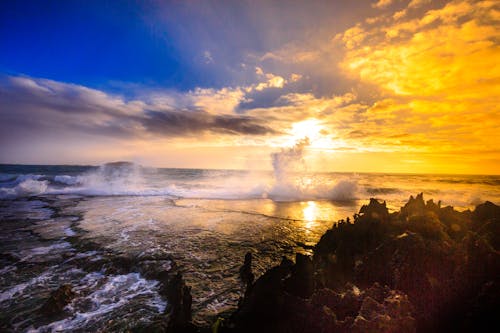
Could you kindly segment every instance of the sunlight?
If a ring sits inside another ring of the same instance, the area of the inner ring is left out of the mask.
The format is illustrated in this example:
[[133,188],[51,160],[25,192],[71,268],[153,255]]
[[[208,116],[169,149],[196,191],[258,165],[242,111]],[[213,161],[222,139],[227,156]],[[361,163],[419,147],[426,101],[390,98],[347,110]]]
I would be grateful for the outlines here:
[[307,230],[311,229],[317,219],[318,215],[318,209],[316,203],[313,201],[308,201],[306,206],[303,210],[303,217],[306,222],[305,226]]
[[311,144],[313,143],[321,137],[321,131],[323,130],[323,126],[319,122],[317,119],[310,119],[295,123],[292,126],[291,133],[293,142],[295,142],[306,137],[310,140]]
[[339,142],[336,142],[331,139],[328,134],[332,131],[329,127],[327,131],[327,128],[317,119],[312,118],[299,122],[293,124],[285,143],[286,146],[293,146],[299,141],[307,138],[309,141],[308,147],[318,149],[334,149],[339,146]]

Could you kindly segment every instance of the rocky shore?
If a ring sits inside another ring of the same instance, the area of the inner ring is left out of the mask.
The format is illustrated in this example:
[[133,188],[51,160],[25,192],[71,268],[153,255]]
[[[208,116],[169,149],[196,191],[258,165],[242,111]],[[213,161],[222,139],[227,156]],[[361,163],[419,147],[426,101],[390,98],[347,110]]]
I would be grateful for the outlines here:
[[[252,270],[252,253],[247,253],[239,270],[243,294],[236,311],[219,314],[210,327],[198,327],[192,323],[192,296],[172,258],[141,257],[137,258],[103,256],[101,260],[81,263],[88,269],[117,273],[138,272],[143,276],[160,282],[160,293],[168,302],[165,312],[149,323],[123,329],[133,332],[357,332],[476,332],[488,327],[497,327],[500,292],[499,284],[500,270],[500,207],[490,202],[481,203],[474,209],[461,212],[432,201],[425,201],[420,193],[397,212],[389,213],[385,203],[372,199],[352,218],[337,222],[324,234],[314,248],[312,256],[297,254],[294,262],[286,258],[255,280]],[[48,318],[58,316],[75,295],[70,285],[62,285],[52,293],[39,310],[39,314]],[[85,242],[86,250],[94,248],[93,243]],[[122,330],[117,318],[115,329]]]
[[137,331],[176,332],[407,332],[442,332],[481,331],[485,328],[497,327],[500,292],[499,283],[500,207],[488,201],[471,210],[460,212],[432,201],[424,201],[423,194],[411,198],[399,212],[389,213],[386,204],[373,199],[350,219],[336,223],[322,237],[315,247],[312,258],[297,253],[295,263],[285,258],[280,265],[270,269],[254,282],[251,270],[251,254],[247,254],[240,272],[245,291],[237,310],[232,313],[221,314],[211,327],[196,327],[190,324],[190,302],[189,287],[185,286],[180,275],[176,275],[166,287],[166,295],[170,302],[167,314],[152,326],[137,329]]

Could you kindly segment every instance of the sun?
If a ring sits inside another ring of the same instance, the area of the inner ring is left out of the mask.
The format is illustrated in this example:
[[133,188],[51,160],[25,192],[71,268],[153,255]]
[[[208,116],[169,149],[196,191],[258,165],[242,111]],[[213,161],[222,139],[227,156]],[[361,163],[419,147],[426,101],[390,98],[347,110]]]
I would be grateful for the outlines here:
[[301,140],[308,138],[309,143],[308,147],[312,148],[325,149],[330,149],[335,147],[336,145],[331,139],[328,135],[329,132],[326,127],[322,124],[320,120],[313,118],[311,118],[306,120],[294,123],[291,128],[288,132],[289,134],[287,138],[287,145],[292,146]]
[[294,123],[290,131],[293,140],[296,141],[307,137],[311,143],[312,143],[321,137],[321,132],[323,131],[323,127],[317,119],[309,119],[300,122]]

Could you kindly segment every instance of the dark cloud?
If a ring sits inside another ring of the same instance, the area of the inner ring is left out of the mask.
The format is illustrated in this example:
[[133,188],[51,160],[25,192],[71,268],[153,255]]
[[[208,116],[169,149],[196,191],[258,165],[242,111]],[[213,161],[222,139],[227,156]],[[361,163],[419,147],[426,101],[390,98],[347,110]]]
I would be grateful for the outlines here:
[[182,110],[184,111],[145,111],[145,117],[141,119],[141,122],[149,132],[167,136],[177,136],[197,134],[206,131],[236,135],[240,134],[247,135],[260,135],[276,133],[273,129],[262,124],[256,119],[245,116],[219,115],[215,115],[202,111]]
[[0,137],[4,143],[50,136],[68,137],[83,134],[83,135],[111,137],[146,137],[151,134],[164,137],[174,137],[191,136],[206,133],[214,133],[232,135],[263,135],[277,132],[266,125],[264,120],[244,115],[233,115],[213,114],[196,108],[179,110],[173,109],[167,105],[151,104],[139,100],[127,101],[118,96],[113,96],[97,90],[87,88],[82,86],[26,77],[5,77],[0,77]]

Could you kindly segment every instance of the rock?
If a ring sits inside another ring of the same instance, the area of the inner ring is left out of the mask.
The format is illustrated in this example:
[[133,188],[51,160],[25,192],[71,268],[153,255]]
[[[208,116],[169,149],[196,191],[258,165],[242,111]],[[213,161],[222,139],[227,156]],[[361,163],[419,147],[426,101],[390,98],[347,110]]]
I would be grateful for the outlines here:
[[342,292],[338,292],[327,288],[325,288],[315,291],[311,299],[312,304],[319,306],[325,306],[335,313],[336,319],[340,320],[344,320],[348,317],[355,317],[357,314],[361,305],[362,300],[360,296],[355,294],[352,289],[349,288]]
[[284,318],[286,305],[286,297],[284,287],[284,280],[290,275],[291,271],[288,261],[283,260],[281,265],[272,268],[268,270],[258,279],[253,284],[247,291],[237,310],[231,316],[229,325],[239,328],[235,331],[251,332],[255,330],[263,331],[262,323],[279,321],[280,318]]
[[371,288],[370,294],[377,298],[373,298],[367,294],[364,298],[358,314],[354,321],[353,325],[351,326],[350,331],[355,332],[416,332],[415,320],[412,315],[412,306],[408,299],[408,296],[400,292],[380,287],[380,285],[376,285]]
[[439,241],[449,240],[449,237],[445,230],[445,226],[440,220],[436,214],[432,212],[425,212],[420,215],[413,215],[408,218],[408,222],[406,225],[409,230],[419,234],[424,237],[422,238]]
[[314,288],[313,273],[313,265],[312,261],[309,256],[304,255],[300,254],[296,254],[296,262],[292,269],[292,273],[290,277],[285,281],[285,290],[290,293],[297,296],[304,298],[309,298],[312,294]]
[[486,201],[486,202],[477,206],[476,207],[472,214],[472,218],[474,222],[485,222],[494,219],[499,219],[500,217],[500,206],[498,206],[492,203],[493,202]]
[[500,251],[500,207],[488,201],[483,204],[478,205],[472,214],[472,230],[478,233],[482,236],[488,240],[495,250]]
[[423,193],[419,193],[416,197],[410,196],[409,200],[405,205],[405,206],[401,208],[400,213],[400,218],[404,219],[415,215],[421,215],[426,211],[426,207],[425,203],[423,199]]
[[186,286],[181,274],[177,273],[168,283],[160,292],[166,296],[167,300],[167,307],[165,311],[168,315],[169,320],[168,325],[168,332],[186,332],[192,330],[191,320],[192,318],[192,297],[190,293],[191,287]]
[[388,219],[389,215],[389,214],[388,210],[386,206],[386,202],[380,203],[378,200],[371,198],[369,204],[367,205],[363,205],[359,211],[360,215],[364,215],[369,217],[373,219],[378,219],[382,221],[386,221]]
[[[313,259],[303,255],[297,255],[295,264],[284,257],[280,265],[268,270],[249,287],[238,308],[221,328],[220,332],[297,332],[302,333],[325,332],[422,332],[477,331],[484,322],[494,326],[499,305],[498,275],[500,277],[500,255],[498,248],[500,241],[500,208],[492,203],[481,204],[473,211],[460,212],[430,200],[424,203],[422,193],[413,198],[398,212],[389,214],[386,204],[373,199],[354,216],[354,223],[340,221],[324,234],[314,249]],[[252,268],[250,255],[240,271],[241,280]]]
[[53,291],[49,297],[39,310],[40,313],[46,316],[54,316],[61,313],[66,305],[70,303],[75,296],[75,294],[72,289],[71,285],[64,284],[60,286],[57,290]]
[[247,252],[245,256],[244,263],[240,269],[239,271],[240,277],[242,281],[247,287],[253,283],[254,279],[254,275],[252,271],[252,256],[251,252]]

